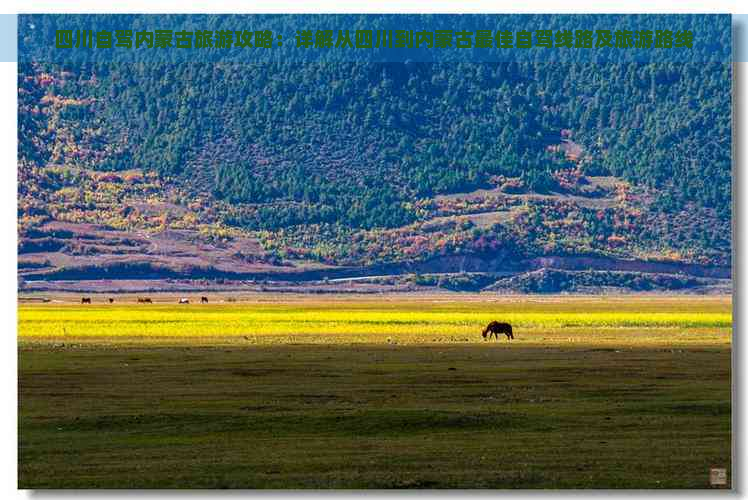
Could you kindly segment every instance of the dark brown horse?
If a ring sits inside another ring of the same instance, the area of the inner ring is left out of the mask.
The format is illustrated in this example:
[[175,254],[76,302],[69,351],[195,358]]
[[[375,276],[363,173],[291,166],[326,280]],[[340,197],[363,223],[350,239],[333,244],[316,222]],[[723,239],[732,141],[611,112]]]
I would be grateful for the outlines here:
[[81,304],[91,304],[92,302],[90,297],[83,297],[81,300]]
[[208,298],[206,296],[202,296],[201,299],[201,303],[206,304],[208,303]]
[[486,328],[483,330],[482,335],[484,339],[489,338],[489,340],[492,334],[493,334],[497,341],[499,334],[505,334],[508,340],[514,339],[512,327],[509,323],[504,323],[493,321],[488,324]]

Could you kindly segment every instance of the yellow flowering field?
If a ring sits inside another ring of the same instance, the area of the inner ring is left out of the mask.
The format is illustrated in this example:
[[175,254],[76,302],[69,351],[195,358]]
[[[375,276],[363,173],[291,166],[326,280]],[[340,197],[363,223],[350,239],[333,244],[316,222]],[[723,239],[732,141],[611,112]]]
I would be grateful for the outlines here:
[[416,343],[481,341],[480,331],[492,319],[512,323],[516,336],[514,343],[573,342],[610,343],[645,343],[660,342],[722,344],[729,343],[732,331],[732,315],[729,301],[685,296],[680,301],[669,298],[636,298],[609,301],[577,298],[555,301],[520,300],[504,301],[445,301],[405,300],[401,302],[369,300],[302,300],[269,303],[251,302],[178,305],[173,303],[94,305],[65,304],[23,304],[18,308],[18,334],[21,341],[50,339],[162,341],[187,340],[200,343],[231,340],[253,343]]

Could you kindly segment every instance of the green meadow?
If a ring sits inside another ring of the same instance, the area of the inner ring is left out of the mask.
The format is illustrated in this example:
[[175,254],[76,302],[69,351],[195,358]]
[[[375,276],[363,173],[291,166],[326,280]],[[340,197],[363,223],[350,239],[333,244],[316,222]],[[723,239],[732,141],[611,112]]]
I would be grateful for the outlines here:
[[[297,297],[269,301],[250,298],[234,303],[176,305],[170,296],[151,304],[124,303],[83,305],[63,302],[19,305],[19,487],[28,488],[147,487],[268,488],[708,488],[709,467],[731,467],[731,302],[729,297],[496,297],[454,296],[313,299]],[[483,341],[479,331],[492,319],[512,322],[516,340]]]

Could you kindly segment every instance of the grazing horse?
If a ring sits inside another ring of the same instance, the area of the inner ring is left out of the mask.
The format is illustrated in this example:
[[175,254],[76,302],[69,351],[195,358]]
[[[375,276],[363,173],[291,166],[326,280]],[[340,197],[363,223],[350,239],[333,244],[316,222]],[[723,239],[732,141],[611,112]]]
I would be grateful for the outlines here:
[[493,334],[497,341],[498,339],[498,335],[502,333],[506,335],[508,340],[514,339],[512,328],[509,323],[502,323],[495,321],[490,322],[484,330],[483,329],[482,335],[484,339],[489,338]]
[[201,299],[201,303],[203,304],[207,304],[208,302],[208,298],[204,296],[202,296]]
[[91,304],[92,302],[90,297],[83,297],[81,300],[81,304]]
[[110,304],[114,303],[114,299],[113,298],[109,298],[108,301]]
[[187,298],[180,298],[178,302],[178,304],[189,304],[189,299]]

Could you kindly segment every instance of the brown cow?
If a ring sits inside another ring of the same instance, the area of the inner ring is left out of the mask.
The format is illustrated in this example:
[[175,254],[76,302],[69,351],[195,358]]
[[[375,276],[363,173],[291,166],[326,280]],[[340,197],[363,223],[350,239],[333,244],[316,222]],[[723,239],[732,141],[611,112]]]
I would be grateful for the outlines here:
[[492,333],[498,341],[498,335],[502,333],[506,335],[507,339],[510,340],[514,338],[512,328],[509,323],[502,323],[495,321],[490,322],[482,333],[484,340],[491,337]]

